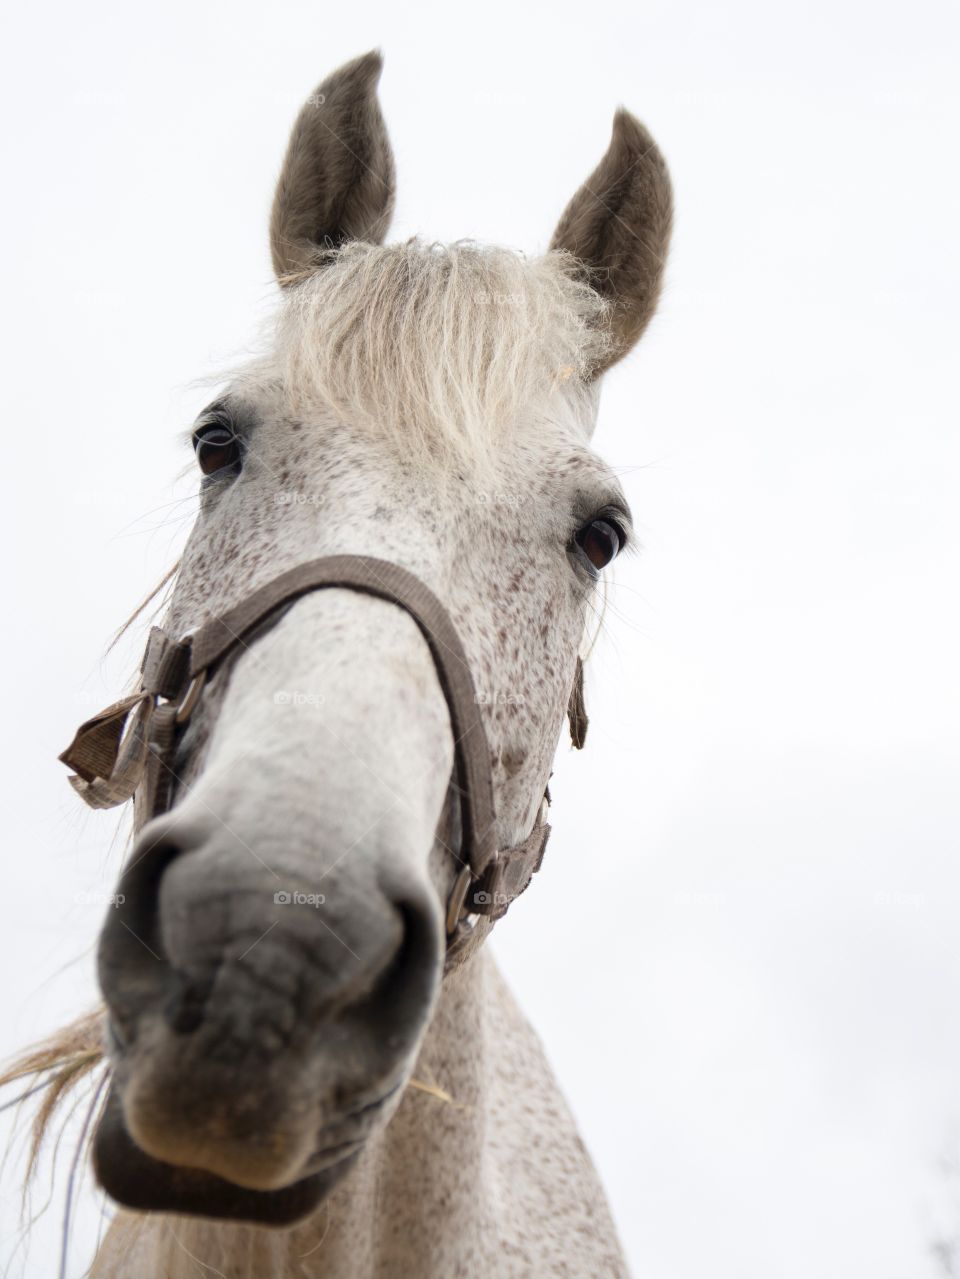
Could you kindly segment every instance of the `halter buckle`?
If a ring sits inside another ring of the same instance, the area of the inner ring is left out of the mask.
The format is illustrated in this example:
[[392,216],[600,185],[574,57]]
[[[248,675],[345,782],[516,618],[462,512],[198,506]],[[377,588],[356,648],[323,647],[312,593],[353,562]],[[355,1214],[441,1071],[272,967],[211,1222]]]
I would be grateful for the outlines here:
[[176,709],[175,721],[177,725],[182,725],[189,719],[196,706],[205,683],[206,675],[206,669],[202,669],[191,681],[184,695]]
[[473,877],[470,866],[464,866],[457,875],[448,900],[445,925],[447,936],[451,937],[456,931],[462,915],[468,889]]

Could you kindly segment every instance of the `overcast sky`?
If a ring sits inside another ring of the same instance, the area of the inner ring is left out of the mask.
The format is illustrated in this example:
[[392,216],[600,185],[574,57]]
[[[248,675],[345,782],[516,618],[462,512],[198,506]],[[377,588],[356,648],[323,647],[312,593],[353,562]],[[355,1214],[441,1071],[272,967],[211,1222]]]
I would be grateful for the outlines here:
[[[170,3],[150,8],[92,1],[11,9],[2,43],[4,448],[3,807],[0,1050],[5,1055],[94,1002],[91,948],[118,861],[117,817],[82,812],[55,760],[79,720],[113,698],[131,669],[144,633],[103,663],[109,635],[175,559],[192,517],[181,433],[206,398],[191,382],[246,349],[274,298],[265,226],[277,168],[298,103],[337,64],[378,44],[387,57],[381,94],[398,161],[396,237],[473,238],[542,251],[566,201],[605,150],[613,110],[621,101],[648,123],[670,162],[678,223],[663,306],[639,350],[607,379],[595,443],[623,477],[645,550],[619,567],[589,678],[590,748],[558,758],[553,837],[543,874],[496,935],[501,962],[542,1037],[603,1176],[638,1279],[936,1279],[931,1242],[960,1223],[960,1190],[938,1171],[938,1159],[960,1151],[957,576],[958,18],[955,3],[684,3],[423,4]],[[65,1177],[25,1259],[17,1243],[16,1164],[7,1168],[0,1250],[8,1279],[54,1274]],[[81,1276],[97,1229],[98,1199],[84,1196],[68,1274]]]

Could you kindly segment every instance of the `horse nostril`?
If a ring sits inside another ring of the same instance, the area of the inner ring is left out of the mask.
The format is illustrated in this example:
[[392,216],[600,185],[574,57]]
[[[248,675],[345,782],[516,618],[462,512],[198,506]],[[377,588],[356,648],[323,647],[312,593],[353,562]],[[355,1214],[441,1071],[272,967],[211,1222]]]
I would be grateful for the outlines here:
[[98,950],[99,982],[111,1014],[111,1042],[115,1051],[121,1051],[136,1038],[138,1021],[145,1005],[169,998],[172,972],[163,942],[159,914],[160,884],[169,867],[185,850],[180,841],[174,841],[162,831],[157,831],[151,839],[149,826],[141,835],[121,876],[115,899],[101,932]]
[[186,849],[166,836],[135,845],[131,859],[122,874],[117,893],[117,905],[111,910],[104,933],[126,931],[138,948],[129,947],[141,963],[152,956],[155,961],[165,962],[159,917],[160,884],[169,867]]
[[378,974],[371,988],[344,1012],[352,1020],[361,1020],[380,1034],[400,1032],[421,1015],[423,1009],[432,999],[438,985],[442,963],[442,942],[436,910],[426,902],[400,901],[393,904],[400,919],[402,931],[399,944],[390,960]]

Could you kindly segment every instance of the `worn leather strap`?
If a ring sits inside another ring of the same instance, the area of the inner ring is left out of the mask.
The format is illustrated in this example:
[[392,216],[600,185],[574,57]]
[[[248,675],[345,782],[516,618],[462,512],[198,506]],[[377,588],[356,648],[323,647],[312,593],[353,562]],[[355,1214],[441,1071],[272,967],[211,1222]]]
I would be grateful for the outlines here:
[[[460,860],[463,868],[456,879],[448,913],[448,967],[466,956],[527,886],[540,865],[549,833],[546,798],[531,833],[519,846],[498,852],[489,749],[473,678],[459,636],[445,607],[422,581],[398,565],[371,556],[341,555],[312,560],[276,577],[183,640],[175,640],[158,626],[151,629],[142,665],[140,691],[85,723],[60,758],[76,771],[73,785],[90,805],[103,808],[130,798],[138,786],[137,826],[170,806],[172,791],[172,762],[178,727],[187,721],[207,679],[225,658],[245,648],[253,632],[278,611],[312,591],[331,588],[350,589],[377,597],[403,608],[416,623],[429,648],[450,715],[454,741],[456,793],[460,811]],[[583,705],[582,667],[579,657],[568,709],[573,745],[582,747],[588,723]],[[467,923],[471,916],[482,916],[484,927]],[[135,710],[136,718],[124,734],[126,720]]]
[[584,668],[582,658],[578,655],[576,662],[575,676],[568,703],[567,714],[572,744],[578,750],[584,747],[589,724],[589,720],[586,710],[584,696]]
[[403,608],[415,621],[429,647],[450,714],[454,738],[457,779],[461,803],[462,835],[461,856],[479,879],[497,852],[489,750],[470,668],[458,634],[444,606],[420,579],[396,564],[366,556],[345,555],[320,558],[298,566],[265,584],[230,610],[202,626],[191,639],[190,678],[209,673],[228,652],[244,644],[245,637],[277,609],[312,591],[342,587],[378,597]]
[[190,662],[190,645],[171,641],[164,631],[152,626],[141,667],[142,686],[145,690],[169,700],[179,700],[188,677]]

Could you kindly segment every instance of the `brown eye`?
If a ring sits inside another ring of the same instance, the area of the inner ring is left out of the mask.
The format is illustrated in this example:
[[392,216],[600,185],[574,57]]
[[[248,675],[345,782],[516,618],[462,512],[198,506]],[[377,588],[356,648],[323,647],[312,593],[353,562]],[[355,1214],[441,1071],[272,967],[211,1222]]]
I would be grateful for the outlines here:
[[200,468],[205,476],[210,476],[226,468],[238,465],[240,460],[240,444],[232,428],[222,425],[210,425],[197,430],[194,436],[194,447]]
[[601,570],[611,563],[621,549],[625,539],[621,529],[610,520],[597,518],[591,521],[580,529],[575,536],[575,542],[595,570]]

